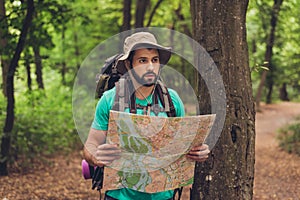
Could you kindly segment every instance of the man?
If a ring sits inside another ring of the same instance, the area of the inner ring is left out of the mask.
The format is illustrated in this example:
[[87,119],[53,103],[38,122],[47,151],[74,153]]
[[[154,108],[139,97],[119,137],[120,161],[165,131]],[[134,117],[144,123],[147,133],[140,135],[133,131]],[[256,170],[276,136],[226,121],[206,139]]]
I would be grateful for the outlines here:
[[[152,96],[153,96],[162,65],[165,65],[169,60],[171,56],[171,49],[158,44],[154,36],[148,32],[138,32],[126,38],[124,44],[124,54],[118,61],[117,68],[127,71],[134,87],[135,103],[145,108],[146,109],[137,109],[136,113],[141,114],[156,115],[151,108],[153,108]],[[116,94],[116,87],[105,92],[99,101],[96,110],[95,117],[86,142],[84,150],[84,156],[88,163],[95,166],[106,166],[116,159],[118,159],[121,152],[117,145],[105,143],[107,134],[109,117],[109,112],[113,107]],[[156,200],[167,200],[173,198],[173,190],[155,193],[146,193],[133,190],[126,188],[106,191],[105,198],[106,200],[112,199],[127,200],[131,199]],[[203,145],[201,146],[193,147],[189,153],[185,156],[195,161],[202,162],[208,158],[209,150],[207,145]],[[184,116],[184,109],[183,104],[177,93],[173,89],[168,89],[170,95],[175,108],[176,116],[180,117]],[[166,113],[161,111],[157,115],[167,117]],[[121,111],[129,112],[128,107],[127,109]]]

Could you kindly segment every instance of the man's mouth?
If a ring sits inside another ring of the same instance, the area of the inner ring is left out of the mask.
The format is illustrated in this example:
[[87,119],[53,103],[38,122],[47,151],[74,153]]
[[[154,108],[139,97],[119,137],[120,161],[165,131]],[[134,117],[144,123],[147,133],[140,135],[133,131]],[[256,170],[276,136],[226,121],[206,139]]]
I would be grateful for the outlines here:
[[146,75],[145,73],[143,77],[147,79],[153,79],[157,76],[153,73],[146,73]]
[[143,77],[148,78],[155,78],[155,75],[151,74],[147,74],[149,75],[146,75]]

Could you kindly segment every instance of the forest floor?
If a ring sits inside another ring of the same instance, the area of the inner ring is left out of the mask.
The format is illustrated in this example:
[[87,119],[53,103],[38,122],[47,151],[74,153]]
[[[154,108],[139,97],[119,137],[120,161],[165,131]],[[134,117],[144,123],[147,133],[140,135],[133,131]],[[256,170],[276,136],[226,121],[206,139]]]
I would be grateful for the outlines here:
[[256,155],[255,168],[254,191],[254,199],[257,200],[269,199],[276,200],[300,200],[300,157],[294,154],[290,154],[282,150],[278,146],[278,141],[276,137],[278,129],[293,121],[295,117],[300,115],[300,103],[295,103],[285,102],[285,103],[266,105],[262,106],[262,112],[258,112],[256,115],[256,149],[255,151]]
[[[265,199],[296,200],[300,199],[300,157],[295,155],[289,154],[278,148],[278,142],[276,139],[276,134],[278,129],[288,123],[295,117],[300,114],[300,103],[281,103],[280,104],[262,105],[262,110],[256,116],[256,161],[255,165],[254,200],[261,200]],[[35,165],[25,173],[11,173],[6,177],[0,177],[0,200],[13,200],[20,199],[24,200],[45,199],[51,200],[62,199],[99,199],[99,195],[97,191],[91,190],[91,181],[83,179],[81,175],[81,152],[75,152],[68,155],[59,155],[49,158],[47,164]]]

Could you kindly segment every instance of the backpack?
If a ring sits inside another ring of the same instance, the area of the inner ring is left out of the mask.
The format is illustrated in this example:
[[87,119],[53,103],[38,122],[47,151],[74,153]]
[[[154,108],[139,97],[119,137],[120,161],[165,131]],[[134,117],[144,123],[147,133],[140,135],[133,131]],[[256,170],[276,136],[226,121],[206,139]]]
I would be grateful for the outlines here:
[[[116,65],[119,58],[123,56],[123,54],[117,54],[113,56],[106,59],[104,64],[101,69],[99,74],[96,75],[97,85],[95,95],[95,99],[100,99],[105,91],[116,87],[116,96],[112,110],[124,110],[129,107],[130,113],[136,113],[137,109],[141,109],[146,110],[147,108],[135,104],[135,97],[133,89],[133,85],[128,75],[122,76],[126,73],[126,69],[117,69]],[[159,112],[166,112],[169,117],[175,117],[176,115],[175,109],[169,93],[166,87],[159,78],[153,94],[153,98],[154,106],[151,107],[151,111],[153,111],[157,116]],[[84,176],[87,179],[92,178],[92,188],[94,191],[95,187],[100,193],[103,186],[104,167],[97,167],[89,166],[84,160],[82,163],[82,168]],[[182,188],[178,188],[174,190],[174,198],[177,192],[179,200],[182,192]],[[159,100],[163,108],[157,105]]]
[[95,96],[96,99],[100,99],[104,92],[114,87],[116,82],[118,82],[118,81],[124,72],[118,71],[116,67],[117,61],[123,54],[117,54],[113,56],[106,59],[104,64],[101,69],[99,74],[96,75],[96,80],[97,84]]

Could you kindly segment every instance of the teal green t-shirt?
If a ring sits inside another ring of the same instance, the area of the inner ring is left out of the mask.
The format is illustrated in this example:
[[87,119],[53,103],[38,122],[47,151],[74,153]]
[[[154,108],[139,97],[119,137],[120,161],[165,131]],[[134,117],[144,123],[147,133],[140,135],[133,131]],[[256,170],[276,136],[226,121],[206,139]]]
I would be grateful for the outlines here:
[[[109,112],[112,109],[114,102],[116,90],[114,87],[113,89],[106,91],[103,95],[99,101],[97,105],[93,123],[92,124],[92,128],[99,130],[108,130]],[[149,193],[141,192],[127,188],[122,188],[120,189],[107,191],[106,194],[114,198],[121,200],[132,200],[136,199],[149,200],[166,200],[172,198],[173,194],[173,190],[155,193]],[[182,117],[185,115],[184,106],[177,92],[171,89],[168,89],[171,98],[174,105],[177,117]],[[149,96],[143,100],[136,98],[136,103],[143,106],[147,106],[148,102],[152,102],[152,98]],[[166,117],[168,115],[164,112],[160,112],[157,116]],[[136,114],[143,114],[143,110],[138,109]],[[152,111],[149,115],[156,116]],[[124,112],[129,112],[128,107]]]

